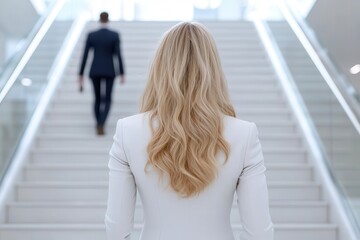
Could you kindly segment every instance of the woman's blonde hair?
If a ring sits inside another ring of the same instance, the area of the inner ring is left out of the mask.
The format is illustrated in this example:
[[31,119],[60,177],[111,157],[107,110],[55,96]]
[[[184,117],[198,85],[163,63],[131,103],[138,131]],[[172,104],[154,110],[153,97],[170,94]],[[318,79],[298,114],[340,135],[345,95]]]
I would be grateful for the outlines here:
[[[215,179],[217,172],[216,156],[221,149],[225,154],[227,160],[230,151],[229,146],[222,134],[222,119],[224,115],[235,116],[234,109],[229,98],[225,79],[215,43],[210,33],[199,23],[184,22],[174,26],[164,36],[158,48],[151,66],[148,81],[142,99],[141,112],[150,112],[150,123],[152,131],[152,138],[149,143],[147,149],[149,159],[146,166],[151,165],[162,174],[166,173],[169,177],[169,184],[181,197],[189,197],[199,193]],[[157,127],[152,126],[156,117]]]

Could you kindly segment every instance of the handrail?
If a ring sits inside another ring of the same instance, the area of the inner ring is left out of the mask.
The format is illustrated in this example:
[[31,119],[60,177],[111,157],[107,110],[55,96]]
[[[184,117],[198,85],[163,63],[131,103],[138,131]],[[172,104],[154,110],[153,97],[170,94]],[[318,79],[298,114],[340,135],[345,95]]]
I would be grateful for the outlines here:
[[[334,72],[336,72],[334,66],[330,66],[330,59],[325,60],[326,57],[323,53],[321,56],[317,53],[322,51],[322,50],[317,43],[317,40],[313,38],[310,34],[306,34],[304,29],[308,28],[305,23],[292,12],[284,0],[277,0],[276,2],[281,12],[291,28],[315,65],[337,99],[349,118],[356,130],[360,135],[360,118],[359,107],[355,106],[356,101],[349,98],[348,94],[343,94],[346,92],[340,84],[344,84],[336,80],[340,77],[339,76],[335,76]],[[329,71],[330,68],[333,71]]]
[[0,105],[8,93],[24,68],[34,52],[46,34],[62,8],[66,1],[67,0],[57,0],[54,4],[49,13],[39,20],[39,28],[35,27],[33,31],[34,33],[36,30],[35,36],[29,35],[29,39],[33,40],[29,40],[27,45],[23,47],[24,51],[21,58],[12,72],[7,81],[3,87],[0,92]]

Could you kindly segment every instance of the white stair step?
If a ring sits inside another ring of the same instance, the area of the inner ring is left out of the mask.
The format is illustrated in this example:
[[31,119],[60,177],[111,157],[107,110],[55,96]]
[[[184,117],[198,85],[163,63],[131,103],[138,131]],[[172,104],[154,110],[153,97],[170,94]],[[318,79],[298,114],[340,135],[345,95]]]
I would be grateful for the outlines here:
[[[356,137],[352,137],[349,135],[347,139],[343,141],[340,140],[342,139],[332,139],[331,137],[327,139],[323,137],[323,145],[328,149],[332,149],[332,151],[345,151],[349,152],[358,153],[359,145],[359,140],[358,136]],[[354,132],[355,134],[355,129]]]
[[[275,92],[263,93],[255,93],[245,94],[242,92],[232,91],[234,92],[230,92],[230,97],[234,105],[235,104],[239,103],[243,105],[254,103],[261,103],[268,102],[279,103],[279,106],[283,106],[285,100],[283,96]],[[58,104],[63,105],[75,104],[75,106],[81,106],[85,107],[93,103],[94,97],[92,91],[89,86],[89,89],[84,94],[80,94],[75,90],[62,95],[59,94],[57,99],[52,102],[53,106]],[[112,99],[112,104],[134,104],[134,103],[138,104],[141,100],[142,95],[142,91],[135,92],[124,88],[113,92]]]
[[342,181],[349,182],[360,182],[360,167],[356,165],[349,164],[347,167],[339,167],[337,166],[332,168],[336,177],[342,182]]
[[[87,118],[94,116],[92,110],[93,104],[89,103],[89,104],[88,108],[78,109],[71,109],[73,108],[67,109],[63,109],[65,108],[59,109],[54,109],[52,108],[47,110],[48,115],[60,115],[65,116],[67,115],[76,117],[79,116],[84,116]],[[110,111],[112,111],[109,113],[120,118],[120,115],[124,117],[139,113],[139,109],[133,108],[126,106],[122,106],[121,108],[113,106]]]
[[[255,102],[277,101],[284,101],[285,99],[281,93],[277,91],[268,91],[269,88],[273,88],[275,87],[270,87],[264,90],[256,89],[251,86],[245,86],[238,90],[234,85],[229,92],[230,98],[234,105],[239,104]],[[78,90],[79,86],[75,84],[66,89],[62,90],[58,92],[58,98],[54,99],[53,103],[67,103],[71,102],[75,104],[87,104],[94,100],[93,87],[89,85],[84,87],[84,91],[80,94]],[[113,102],[118,103],[131,101],[132,102],[139,102],[143,94],[143,88],[137,90],[124,86],[115,87],[115,88],[112,94],[112,98]]]
[[[263,50],[259,49],[258,51],[251,50],[235,51],[229,51],[225,53],[219,52],[220,57],[221,59],[228,58],[236,58],[236,59],[240,58],[245,59],[249,58],[256,59],[262,58],[264,59],[268,59],[267,55],[266,54]],[[124,59],[128,59],[147,58],[150,56],[152,56],[156,48],[156,44],[154,44],[154,48],[153,49],[148,51],[149,52],[143,52],[139,51],[129,52],[125,55],[124,54]],[[82,57],[83,49],[81,48],[76,48],[74,52],[73,53],[73,57],[79,59],[81,55]],[[45,49],[39,49],[38,52],[45,55],[47,54],[47,50]],[[239,45],[239,41],[235,43]],[[155,40],[152,42],[154,43],[157,41]]]
[[[268,76],[264,76],[263,74],[256,74],[242,75],[240,78],[239,75],[230,75],[226,74],[227,81],[228,85],[231,85],[230,92],[233,88],[240,91],[243,90],[245,93],[250,91],[255,93],[258,92],[267,92],[271,93],[275,90],[274,87],[278,87],[276,89],[280,91],[278,83],[272,75]],[[134,74],[126,75],[126,80],[125,84],[120,86],[121,89],[138,90],[143,89],[147,82],[149,76],[145,73],[138,73]],[[68,73],[63,76],[63,82],[59,87],[60,93],[66,93],[69,91],[73,91],[76,86],[78,86],[77,80],[78,76],[75,74]],[[84,82],[85,86],[89,86],[91,90],[92,84],[87,74]],[[115,78],[115,89],[119,86],[118,78]],[[43,79],[44,75],[33,74],[33,76]]]
[[[93,240],[106,239],[105,229],[104,224],[39,224],[0,224],[0,239],[13,240],[43,240],[47,239],[56,240],[61,240],[65,239],[70,240]],[[134,234],[139,240],[139,233],[141,227],[137,226],[138,232]]]
[[[25,239],[30,240],[48,239],[57,240],[93,240],[106,239],[105,229],[104,224],[2,224],[0,227],[0,239],[23,240]],[[337,240],[337,226],[333,224],[274,224],[275,234],[274,239],[279,240],[328,240]],[[140,233],[143,226],[135,223],[133,232],[131,236],[131,240],[138,240],[140,237]],[[241,224],[232,224],[235,238],[240,239],[239,235],[242,230]]]
[[[286,108],[278,106],[276,107],[259,107],[261,106],[254,107],[248,108],[250,107],[240,106],[234,106],[236,111],[237,115],[244,115],[248,114],[261,115],[265,117],[268,115],[289,114],[290,114],[290,110]],[[76,109],[48,109],[47,113],[52,114],[71,115],[76,117],[76,115],[84,115],[89,116],[89,112],[92,116],[91,108],[92,104],[90,102],[89,107],[90,108]],[[116,115],[122,114],[127,112],[131,112],[134,114],[139,113],[139,109],[135,109],[130,107],[124,106],[120,107],[122,108],[114,107],[111,109],[112,113]],[[325,112],[321,112],[321,110],[320,109],[320,113],[326,114]]]
[[[265,119],[269,121],[281,121],[285,120],[294,121],[293,116],[289,113],[285,111],[272,114],[267,114],[252,112],[238,111],[237,114],[238,117],[244,120],[255,122]],[[89,122],[93,122],[94,118],[92,113],[82,113],[75,115],[68,114],[64,113],[64,114],[57,112],[53,112],[49,111],[46,117],[49,121],[55,120],[64,121],[69,121],[73,120],[76,121]],[[111,113],[108,117],[107,121],[111,122],[115,122],[121,117],[126,117],[139,112],[135,110],[129,110],[129,112],[117,113]],[[83,136],[87,136],[86,134]]]
[[[56,182],[42,183],[44,182],[23,182],[17,184],[17,200],[20,201],[86,201],[90,202],[99,201],[106,201],[107,197],[107,182],[94,182],[78,183]],[[320,200],[321,196],[321,188],[318,184],[309,182],[289,183],[268,182],[269,192],[269,199],[282,201],[286,200],[303,201],[309,201]]]
[[[112,139],[95,138],[94,134],[87,136],[90,138],[61,138],[53,137],[39,138],[37,141],[37,146],[40,148],[54,148],[58,147],[60,148],[77,146],[80,148],[88,148],[99,147],[103,148],[111,146],[112,142]],[[293,136],[288,137],[280,138],[262,138],[262,146],[270,148],[271,147],[301,147],[302,143],[299,137]],[[77,136],[82,136],[82,134],[81,134]]]
[[357,180],[356,182],[350,180],[350,181],[343,180],[341,183],[342,186],[345,193],[348,197],[353,198],[360,198],[360,184]]
[[[146,31],[138,31],[137,34],[132,33],[128,33],[121,31],[122,35],[121,38],[123,47],[125,50],[127,46],[139,46],[143,45],[155,48],[156,47],[164,32],[157,32],[151,31],[147,33]],[[254,45],[259,49],[259,44],[260,42],[258,38],[255,34],[243,35],[238,34],[234,33],[232,37],[229,37],[228,34],[217,34],[213,36],[218,45],[224,45],[227,43],[234,45],[237,43],[241,42],[245,44]],[[83,50],[85,42],[86,42],[84,38],[79,44],[79,45]]]
[[[106,209],[106,202],[91,203],[85,202],[70,203],[42,202],[19,202],[13,202],[8,204],[8,216],[7,223],[63,223],[99,223],[103,222]],[[328,212],[327,210],[328,206],[326,202],[272,202],[270,205],[270,210],[273,222],[276,223],[327,223]],[[137,204],[136,206],[134,219],[136,223],[143,223],[143,214],[141,204]],[[236,205],[233,205],[230,217],[232,223],[240,223],[240,216]]]
[[[44,134],[40,135],[36,141],[36,145],[40,148],[54,148],[58,147],[60,148],[71,147],[76,146],[80,148],[93,148],[99,147],[104,148],[104,147],[108,148],[113,142],[109,132],[109,137],[95,137],[93,131],[92,134],[82,135],[84,134],[64,136],[60,136],[57,134]],[[263,147],[267,148],[276,147],[288,147],[292,148],[303,146],[302,141],[299,136],[293,135],[285,135],[277,137],[270,137],[262,134],[260,139]],[[79,121],[72,121],[73,123],[77,123]],[[68,120],[62,120],[65,122]],[[110,120],[109,122],[114,122]]]
[[[258,122],[256,121],[260,120],[277,121],[281,121],[292,120],[293,116],[289,110],[285,108],[275,108],[249,109],[241,108],[239,109],[235,109],[237,117],[245,120]],[[70,109],[66,110],[59,110],[49,109],[45,118],[49,120],[69,121],[71,120],[87,122],[93,120],[93,113],[88,109],[84,109],[81,111],[76,112]],[[133,109],[125,107],[120,108],[112,108],[109,116],[108,117],[108,121],[117,121],[121,117],[125,117],[140,112],[136,109]],[[91,109],[91,106],[87,107]]]
[[319,116],[325,116],[330,117],[328,116],[336,115],[338,114],[343,115],[344,111],[342,108],[337,105],[335,105],[324,107],[324,106],[320,108],[312,108],[312,107],[310,104],[308,107],[311,114],[313,114]]
[[[273,70],[269,67],[264,68],[256,67],[239,68],[235,66],[227,66],[229,67],[224,66],[223,69],[225,73],[225,75],[249,75],[253,73],[254,71],[258,75],[268,76],[272,76],[274,74]],[[148,73],[148,68],[144,67],[132,67],[128,66],[127,68],[126,66],[126,72],[128,75],[135,74],[139,74],[144,75]],[[66,69],[65,74],[75,75],[78,74],[79,69],[78,68],[74,68],[72,69]],[[42,69],[37,69],[33,68],[35,69],[29,69],[28,72],[41,73]]]
[[[116,28],[120,28],[126,31],[133,31],[141,29],[145,26],[147,31],[154,29],[161,29],[162,27],[166,29],[173,26],[179,22],[173,21],[147,21],[139,23],[130,22],[124,21],[113,21],[115,22],[110,22],[110,26]],[[214,28],[220,31],[224,28],[225,29],[231,29],[236,26],[240,30],[254,30],[253,22],[249,21],[226,21],[226,23],[217,21],[204,21],[203,24],[208,28]],[[97,21],[89,21],[85,28],[99,27]],[[278,25],[275,26],[286,26],[286,22],[274,22]]]
[[[73,126],[64,126],[48,125],[44,125],[41,129],[41,133],[55,133],[60,132],[72,134],[71,133],[87,134],[90,133],[94,133],[94,136],[96,132],[95,125],[96,125],[95,122],[92,124],[88,124],[94,126],[83,126],[79,127]],[[115,126],[114,124],[110,126],[105,126],[105,133],[110,135],[113,136],[115,132]]]
[[[142,28],[135,36],[131,36],[133,33],[128,34],[128,33],[121,31],[122,51],[127,53],[138,52],[144,51],[143,54],[148,56],[150,50],[155,51],[164,32],[165,31],[161,31],[151,30],[151,34],[146,33],[141,37],[138,36],[144,33]],[[214,37],[219,51],[226,49],[230,49],[233,45],[235,48],[247,50],[245,46],[253,46],[252,50],[260,52],[262,50],[261,41],[260,41],[252,36],[246,36],[244,37],[239,34],[234,34],[232,38],[224,37],[220,36],[228,33],[221,34],[216,34]],[[75,53],[82,53],[86,42],[86,36],[82,37],[84,38],[80,38],[76,48],[74,50]],[[304,53],[300,51],[302,49],[290,49],[295,52],[301,52],[304,57]],[[44,43],[56,43],[56,41],[52,40]],[[239,57],[243,57],[240,54]],[[137,46],[139,48],[134,48]],[[265,54],[266,53],[262,51]]]
[[[284,96],[282,94],[275,92],[250,92],[245,89],[232,87],[230,93],[231,99],[234,101],[241,101],[241,103],[252,102],[271,101],[275,101],[284,100]],[[113,93],[112,97],[112,101],[114,104],[117,103],[132,101],[138,101],[142,95],[144,86],[140,86],[140,84],[133,87],[128,85],[120,86]],[[53,100],[53,103],[70,104],[88,104],[93,101],[94,98],[92,90],[92,87],[89,86],[89,88],[86,93],[73,92],[73,94],[67,93],[62,94],[60,93],[57,98]],[[73,89],[77,90],[78,85],[72,83],[73,85]]]
[[[329,87],[328,87],[324,84],[315,84],[317,85],[309,84],[304,84],[300,83],[302,84],[298,84],[298,89],[299,87],[300,92],[308,92],[306,93],[315,92],[322,92],[323,95],[324,91],[328,92],[329,91]],[[296,77],[300,79],[304,79],[312,77],[314,77],[310,74],[308,75],[300,75]]]
[[[31,157],[32,161],[39,163],[56,162],[62,163],[71,162],[82,163],[86,162],[95,163],[107,162],[109,157],[108,153],[110,146],[108,150],[94,151],[94,149],[87,149],[86,151],[77,149],[34,149]],[[307,162],[307,155],[306,151],[299,149],[290,150],[288,149],[264,149],[264,156],[266,162],[277,163],[302,163]]]
[[[93,127],[93,125],[91,121],[87,121],[85,122],[77,120],[70,120],[61,121],[54,119],[52,120],[44,120],[42,126],[45,127],[75,127]],[[270,127],[277,127],[281,128],[281,127],[285,128],[290,127],[295,127],[295,122],[286,120],[269,122],[270,121],[262,119],[256,122],[257,127],[261,128]],[[110,126],[113,125],[116,125],[117,120],[116,121],[106,123]]]
[[329,116],[337,114],[341,114],[342,115],[344,114],[344,110],[337,104],[334,104],[330,106],[326,104],[310,104],[306,106],[308,107],[308,109],[311,114],[325,114]]
[[113,141],[112,138],[95,137],[93,133],[93,135],[89,135],[88,138],[84,137],[61,137],[54,135],[54,137],[50,136],[38,137],[36,145],[41,148],[57,148],[55,147],[65,148],[77,146],[80,148],[94,148],[98,147],[103,148],[108,148],[112,145]]
[[[37,164],[33,164],[25,167],[23,176],[25,181],[50,182],[56,182],[60,181],[73,182],[80,181],[80,182],[92,181],[108,181],[108,171],[107,162],[104,161],[97,164],[91,163],[83,164],[71,163],[63,164],[59,163]],[[268,181],[284,181],[288,182],[311,181],[313,178],[313,170],[311,166],[304,164],[278,164],[266,163],[267,171],[266,175]]]
[[337,121],[348,121],[349,117],[348,119],[347,115],[343,114],[331,114],[331,118],[328,117],[330,116],[322,115],[318,115],[312,114],[312,118],[314,122],[323,121],[323,122],[326,121],[332,121],[332,120],[336,122]]
[[298,72],[299,73],[306,75],[308,74],[317,76],[315,75],[321,76],[319,72],[315,66],[313,65],[299,65],[293,66],[295,65],[290,65],[290,69],[296,78]]
[[[263,57],[261,58],[255,58],[245,59],[241,58],[237,59],[231,58],[224,58],[222,61],[222,65],[231,66],[237,66],[242,68],[247,67],[252,67],[261,65],[264,66],[269,66],[269,60]],[[150,53],[147,58],[141,59],[132,58],[127,56],[132,54],[130,45],[126,49],[124,52],[124,59],[126,59],[126,67],[131,66],[141,66],[145,68],[149,68],[152,59]],[[226,51],[242,51],[243,48],[255,48],[252,46],[241,45],[235,46],[226,45],[222,47],[225,50],[219,49],[220,52],[226,53]],[[81,58],[73,58],[69,63],[70,65],[79,67],[80,61],[81,63]],[[34,65],[39,64],[47,64],[46,59],[39,58],[32,62]],[[150,50],[144,47],[143,51],[148,51]],[[155,50],[155,47],[152,47],[151,50]],[[140,51],[143,49],[138,49],[136,50]],[[243,46],[240,49],[239,46]],[[259,46],[254,46],[257,48]]]
[[318,131],[320,136],[345,136],[350,137],[354,136],[355,129],[351,126],[347,127],[348,126],[344,126],[340,127],[322,124],[323,125],[317,126],[316,127],[317,131]]
[[318,125],[322,124],[325,125],[332,125],[337,127],[340,126],[340,127],[347,126],[352,126],[352,124],[349,118],[347,118],[347,114],[346,116],[344,112],[344,115],[340,115],[342,116],[342,119],[333,119],[332,116],[326,119],[324,118],[316,119],[314,122]]
[[287,137],[271,137],[271,135],[265,136],[262,133],[260,136],[260,140],[263,147],[266,148],[270,149],[271,148],[281,148],[279,147],[287,148],[291,148],[302,147],[303,145],[303,143],[301,139],[296,134],[292,135],[288,135]]
[[[252,106],[274,106],[272,107],[281,106],[286,106],[285,100],[281,97],[269,98],[265,99],[253,98],[245,98],[240,95],[232,94],[230,98],[233,104],[237,104],[243,106],[251,107]],[[120,107],[125,105],[134,109],[138,107],[140,102],[141,94],[135,94],[131,95],[125,94],[116,98],[112,101],[113,105]],[[85,108],[92,104],[93,101],[85,99],[81,101],[55,101],[51,104],[53,108],[60,109],[69,109],[70,107],[73,109],[79,109]]]
[[280,224],[275,226],[275,230],[274,239],[279,240],[285,239],[298,240],[337,240],[337,226],[334,224],[284,224]]
[[[43,127],[70,127],[74,126],[79,127],[92,127],[93,125],[90,119],[88,121],[82,122],[78,120],[73,121],[70,119],[63,121],[61,121],[54,119],[50,120],[44,120],[43,123]],[[266,119],[259,119],[256,123],[256,124],[259,128],[263,128],[272,126],[273,127],[277,127],[281,128],[281,127],[285,128],[290,127],[294,127],[296,130],[296,126],[294,121],[290,121],[285,119],[280,121],[271,121],[273,122],[268,121],[268,119],[264,118]],[[115,122],[108,122],[108,125],[115,125],[117,121],[113,121]],[[118,110],[119,109],[115,109],[114,111]],[[91,116],[92,114],[88,115]]]
[[[36,135],[38,136],[37,140],[41,140],[43,138],[50,140],[56,139],[60,140],[64,139],[80,141],[82,140],[84,141],[88,140],[93,141],[113,141],[113,136],[111,135],[100,136],[96,136],[95,137],[93,133],[84,134],[86,135],[78,134],[74,133],[70,134],[59,132],[58,133],[46,134],[40,134]],[[263,141],[273,139],[295,140],[299,140],[302,138],[296,134],[288,134],[279,132],[277,133],[260,133],[259,132],[261,141]],[[340,136],[339,141],[342,139]],[[68,121],[68,118],[67,120],[64,121]]]
[[[263,84],[272,83],[276,85],[279,85],[278,81],[275,75],[267,76],[262,75],[258,75],[255,73],[255,74],[246,75],[246,76],[242,75],[232,76],[226,76],[226,80],[231,83],[233,82],[244,83],[248,83],[255,82]],[[126,76],[127,82],[128,83],[123,86],[127,86],[132,87],[135,83],[140,82],[142,83],[147,81],[148,74],[143,74],[145,75],[132,75]],[[64,75],[61,82],[62,86],[65,83],[72,83],[76,84],[78,79],[77,78],[70,78],[66,76],[68,75]],[[261,86],[258,86],[259,89],[266,89]],[[237,88],[241,88],[240,84]],[[88,76],[85,77],[88,78]],[[269,89],[266,90],[269,91]]]
[[[274,93],[277,94],[281,93],[279,88],[276,82],[269,81],[264,83],[266,81],[257,81],[243,80],[237,77],[228,79],[228,85],[232,85],[229,89],[230,93],[238,93],[240,97],[240,95],[258,95],[259,98],[263,95]],[[142,94],[146,84],[147,80],[147,76],[137,75],[140,77],[130,80],[126,79],[126,83],[123,85],[119,85],[118,79],[115,78],[113,95],[122,94]],[[59,86],[58,95],[69,95],[77,97],[83,97],[81,96],[89,97],[93,95],[93,89],[92,84],[89,80],[84,82],[85,84],[85,88],[83,93],[79,93],[78,89],[78,85],[76,81],[76,77],[72,78],[74,82],[67,82]]]
[[302,163],[302,164],[293,163],[283,164],[285,163],[280,164],[276,163],[266,163],[267,173],[266,171],[266,176],[268,181],[284,181],[289,182],[296,181],[294,182],[308,181],[312,181],[314,178],[314,173],[312,167],[306,164]]
[[[68,133],[81,133],[85,134],[94,132],[95,134],[95,123],[92,124],[92,123],[81,126],[75,125],[62,125],[50,124],[52,123],[47,124],[43,123],[43,125],[41,129],[41,133],[55,133],[59,132]],[[287,126],[264,126],[258,125],[259,131],[267,134],[270,133],[275,133],[279,132],[291,134],[297,132],[297,128],[298,127],[289,125]],[[107,126],[105,126],[105,130],[107,134],[113,135],[115,132],[115,124],[111,124]],[[91,118],[91,116],[88,117]]]
[[[275,224],[284,223],[326,223],[328,220],[328,203],[320,201],[312,202],[311,201],[305,202],[286,202],[282,201],[280,202],[274,201],[276,202],[270,202],[270,212],[272,220]],[[231,213],[231,223],[240,223],[240,218],[236,203],[234,204]]]
[[[238,96],[238,98],[248,98],[252,99],[259,98],[263,98],[282,97],[283,95],[278,87],[276,83],[270,82],[264,84],[261,82],[246,82],[237,78],[233,80],[234,82],[228,84],[232,86],[229,90],[229,94],[233,96]],[[84,82],[84,91],[81,93],[79,93],[78,88],[78,83],[74,82],[68,82],[61,85],[57,94],[60,100],[70,101],[71,100],[87,101],[88,98],[93,99],[93,88],[92,84],[90,80]],[[114,88],[112,96],[113,96],[114,100],[118,98],[120,99],[124,96],[133,98],[137,98],[142,95],[146,85],[146,79],[140,79],[134,80],[130,83],[128,79],[126,83],[122,85],[120,85],[117,78],[114,83]],[[263,85],[260,88],[259,85]],[[271,91],[268,89],[272,89]]]

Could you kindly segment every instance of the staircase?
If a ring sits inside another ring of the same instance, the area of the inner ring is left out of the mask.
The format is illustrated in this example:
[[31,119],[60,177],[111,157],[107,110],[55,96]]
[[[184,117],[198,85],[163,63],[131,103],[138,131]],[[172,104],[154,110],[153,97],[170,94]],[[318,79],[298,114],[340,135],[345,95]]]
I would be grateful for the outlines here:
[[[108,174],[107,169],[108,155],[112,142],[116,120],[138,112],[139,101],[145,82],[151,56],[162,34],[175,23],[169,22],[114,22],[112,27],[122,32],[122,46],[127,76],[126,85],[120,85],[117,80],[114,90],[113,106],[106,128],[107,135],[103,137],[95,137],[95,124],[92,114],[92,86],[86,81],[85,90],[81,95],[77,90],[77,73],[86,33],[81,39],[49,108],[26,164],[23,168],[23,179],[17,183],[15,200],[7,203],[7,220],[0,225],[0,239],[13,240],[37,240],[41,239],[62,240],[104,240],[105,236],[103,221],[106,207]],[[271,216],[275,224],[275,240],[338,240],[338,226],[330,222],[330,205],[323,197],[323,188],[315,179],[313,165],[296,121],[284,95],[252,23],[248,22],[207,22],[206,24],[215,37],[219,49],[231,96],[239,118],[255,122],[258,126],[264,152],[269,190]],[[135,216],[134,233],[132,239],[139,239],[142,222],[142,213],[140,201],[138,201]],[[238,235],[241,230],[237,208],[234,201],[231,217],[235,236],[239,239]],[[96,23],[89,23],[85,32],[96,27]]]

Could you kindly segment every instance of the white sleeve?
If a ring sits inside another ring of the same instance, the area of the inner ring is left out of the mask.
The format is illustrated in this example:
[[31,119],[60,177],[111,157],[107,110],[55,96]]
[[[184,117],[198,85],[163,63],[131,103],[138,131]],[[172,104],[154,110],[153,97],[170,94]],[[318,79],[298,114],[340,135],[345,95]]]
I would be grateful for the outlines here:
[[243,227],[240,240],[273,240],[273,225],[269,211],[269,205],[268,192],[265,174],[266,169],[264,165],[264,160],[261,145],[258,136],[258,131],[255,124],[252,123],[248,139],[244,162],[244,168],[239,178],[236,191],[237,193],[237,202],[240,214],[241,223]]
[[134,218],[134,214],[136,199],[136,186],[133,174],[130,169],[129,163],[123,147],[123,141],[122,120],[118,120],[117,126],[113,144],[110,153],[110,158],[108,166],[109,168],[109,187],[107,207],[105,218],[106,231],[107,235],[107,240],[125,240],[129,239],[133,228]]

